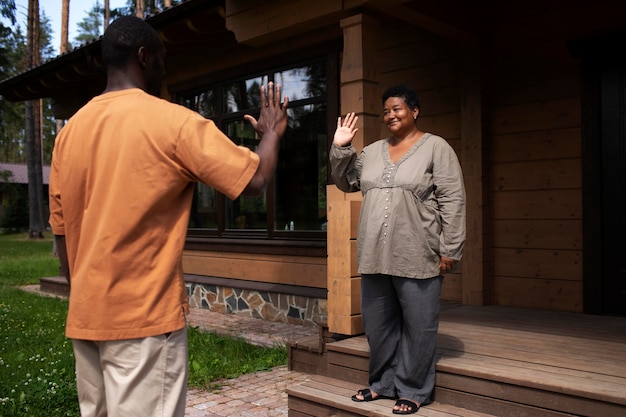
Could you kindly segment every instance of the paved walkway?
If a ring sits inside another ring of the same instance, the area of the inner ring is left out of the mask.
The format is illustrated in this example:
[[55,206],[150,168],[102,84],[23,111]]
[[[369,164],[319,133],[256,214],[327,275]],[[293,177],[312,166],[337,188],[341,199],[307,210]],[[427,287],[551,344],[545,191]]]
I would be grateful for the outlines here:
[[[240,416],[244,417],[260,416],[267,417],[288,416],[286,387],[306,380],[307,374],[288,370],[286,366],[281,366],[270,371],[244,375],[238,378],[222,381],[220,392],[206,392],[190,388],[187,397],[186,417]],[[202,309],[190,309],[189,324],[205,330],[228,335],[242,337],[255,344],[268,346],[318,334],[316,330],[302,326],[271,322],[239,315],[217,313]]]

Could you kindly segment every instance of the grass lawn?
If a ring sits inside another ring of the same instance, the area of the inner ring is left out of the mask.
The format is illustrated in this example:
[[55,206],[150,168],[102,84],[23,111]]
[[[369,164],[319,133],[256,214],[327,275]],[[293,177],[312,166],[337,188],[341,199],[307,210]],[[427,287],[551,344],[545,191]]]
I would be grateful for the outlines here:
[[[48,234],[44,240],[29,240],[26,234],[0,235],[0,416],[25,416],[36,417],[79,416],[74,373],[74,361],[71,342],[64,337],[64,327],[67,310],[67,300],[61,298],[45,297],[20,290],[19,286],[38,283],[40,277],[58,275],[58,260],[52,256],[52,237]],[[189,328],[189,385],[209,390],[219,390],[219,380],[226,378],[232,378],[243,374],[270,369],[287,363],[287,351],[286,347],[264,348],[252,345],[240,340],[199,331],[195,328]]]

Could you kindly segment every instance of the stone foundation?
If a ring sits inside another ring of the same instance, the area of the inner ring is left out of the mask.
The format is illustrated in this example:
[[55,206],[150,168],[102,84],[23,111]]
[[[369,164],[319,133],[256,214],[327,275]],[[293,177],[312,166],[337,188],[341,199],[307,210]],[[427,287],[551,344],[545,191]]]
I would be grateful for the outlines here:
[[273,322],[283,322],[314,327],[325,325],[327,321],[327,300],[323,299],[260,291],[254,291],[243,289],[237,289],[212,285],[193,283],[186,283],[190,306],[194,308],[202,308],[221,313],[232,314],[240,314]]

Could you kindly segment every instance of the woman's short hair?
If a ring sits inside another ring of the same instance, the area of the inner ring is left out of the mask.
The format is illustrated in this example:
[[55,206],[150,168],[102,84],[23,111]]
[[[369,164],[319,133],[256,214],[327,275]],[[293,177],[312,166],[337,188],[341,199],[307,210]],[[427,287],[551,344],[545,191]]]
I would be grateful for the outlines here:
[[104,34],[102,40],[102,56],[103,62],[106,67],[124,68],[129,59],[137,54],[138,49],[143,46],[154,52],[159,48],[162,44],[157,32],[148,24],[141,19],[134,16],[124,16],[117,19],[110,24]]
[[402,98],[410,109],[414,109],[416,107],[420,110],[420,103],[418,95],[416,91],[412,88],[406,85],[395,85],[390,87],[385,90],[382,96],[382,100],[383,106],[387,99],[391,97],[395,97]]

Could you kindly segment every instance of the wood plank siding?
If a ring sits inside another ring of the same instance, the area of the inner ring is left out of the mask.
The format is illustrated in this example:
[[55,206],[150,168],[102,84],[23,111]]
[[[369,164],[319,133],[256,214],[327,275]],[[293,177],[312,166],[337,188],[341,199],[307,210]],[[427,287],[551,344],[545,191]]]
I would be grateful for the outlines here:
[[[489,128],[491,210],[493,223],[493,289],[489,299],[492,304],[566,311],[582,311],[583,302],[582,245],[582,205],[580,64],[568,51],[565,35],[572,24],[559,16],[544,33],[546,15],[567,13],[580,6],[550,5],[546,14],[531,16],[521,10],[521,2],[509,2],[506,7],[498,7],[499,18],[493,25],[492,77],[490,81],[491,103]],[[515,10],[527,16],[526,20],[514,14]]]
[[286,256],[267,254],[262,254],[197,251],[188,251],[185,254],[183,262],[184,270],[186,274],[205,275],[210,271],[210,276],[249,280],[259,282],[319,288],[326,288],[326,259],[322,257]]

